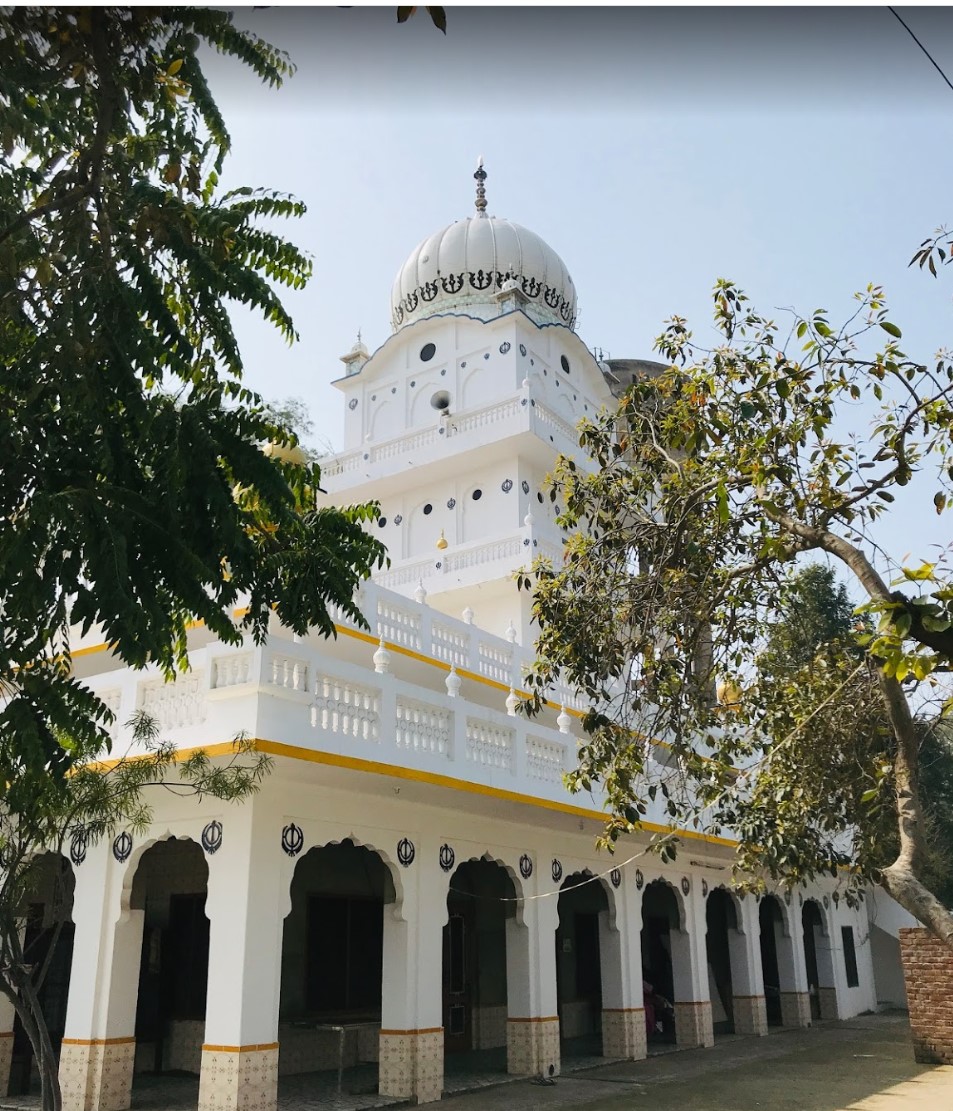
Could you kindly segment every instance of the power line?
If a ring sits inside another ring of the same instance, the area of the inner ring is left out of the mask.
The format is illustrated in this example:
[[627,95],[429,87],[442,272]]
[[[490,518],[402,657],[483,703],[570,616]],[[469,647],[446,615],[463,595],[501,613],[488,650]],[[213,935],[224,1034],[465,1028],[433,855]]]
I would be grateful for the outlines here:
[[934,59],[924,45],[920,41],[908,25],[894,8],[888,6],[888,10],[892,13],[901,24],[934,67],[943,79],[948,87],[953,91],[953,84],[940,66]]

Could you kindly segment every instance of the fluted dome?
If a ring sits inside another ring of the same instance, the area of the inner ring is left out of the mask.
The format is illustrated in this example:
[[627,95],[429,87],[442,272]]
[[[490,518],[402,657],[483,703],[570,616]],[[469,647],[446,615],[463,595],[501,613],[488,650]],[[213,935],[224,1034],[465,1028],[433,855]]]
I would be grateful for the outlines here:
[[576,316],[576,292],[567,268],[556,252],[535,233],[506,219],[486,215],[483,182],[486,176],[481,164],[475,176],[478,182],[476,215],[455,222],[427,237],[415,248],[397,274],[392,291],[392,323],[395,330],[438,313],[463,312],[486,319],[499,314],[501,296],[510,290],[528,316],[540,323],[557,324],[573,328]]

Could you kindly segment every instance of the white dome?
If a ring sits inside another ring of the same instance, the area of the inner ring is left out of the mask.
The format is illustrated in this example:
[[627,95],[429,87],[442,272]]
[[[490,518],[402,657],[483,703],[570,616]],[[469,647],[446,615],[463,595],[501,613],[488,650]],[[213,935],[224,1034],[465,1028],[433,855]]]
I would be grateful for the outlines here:
[[573,328],[576,316],[576,292],[567,268],[555,251],[532,231],[508,220],[486,215],[481,181],[486,176],[481,167],[477,172],[478,182],[477,215],[455,222],[424,239],[410,255],[396,275],[391,300],[393,330],[440,313],[461,312],[487,319],[500,313],[498,297],[505,289],[517,288],[524,311],[537,322]]

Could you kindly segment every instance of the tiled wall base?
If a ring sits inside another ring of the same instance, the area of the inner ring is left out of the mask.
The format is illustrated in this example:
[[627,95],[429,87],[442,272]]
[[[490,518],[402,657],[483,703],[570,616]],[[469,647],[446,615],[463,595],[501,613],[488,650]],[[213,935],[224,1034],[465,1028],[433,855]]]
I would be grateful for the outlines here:
[[822,1020],[835,1020],[839,1019],[839,1010],[837,1000],[836,988],[830,987],[821,987],[818,989],[821,1015]]
[[198,1111],[277,1111],[278,1044],[234,1047],[206,1045],[202,1047],[202,1060],[199,1089]]
[[474,1007],[472,1011],[473,1027],[473,1049],[486,1049],[506,1046],[506,1033],[507,1007],[505,1003],[499,1005]]
[[98,1041],[63,1039],[59,1065],[59,1075],[63,1111],[122,1111],[130,1107],[135,1049],[135,1039],[131,1037]]
[[205,1032],[205,1020],[175,1020],[170,1023],[168,1036],[163,1045],[163,1069],[200,1073],[202,1062],[202,1048]]
[[338,1068],[339,1060],[346,1069],[362,1062],[377,1062],[379,1054],[379,1025],[371,1024],[346,1030],[343,1039],[343,1054],[341,1035],[338,1031],[306,1028],[283,1023],[279,1027],[280,1058],[279,1071],[280,1076]]
[[9,1087],[9,1080],[12,1061],[13,1041],[13,1031],[0,1033],[0,1095],[6,1095]]
[[806,992],[780,992],[780,1000],[782,1025],[786,1027],[807,1027],[811,1025],[810,995]]
[[736,1034],[764,1036],[768,1033],[768,1028],[766,1006],[764,996],[742,996],[734,995],[733,1003],[734,1030]]
[[405,1031],[397,1030],[380,1030],[379,1089],[381,1095],[424,1103],[441,1099],[443,1085],[444,1043],[443,1028]]
[[607,1057],[638,1060],[647,1057],[647,1037],[645,1013],[643,1008],[605,1010],[602,1011],[602,1030],[603,1056]]
[[513,1075],[555,1076],[560,1074],[560,1033],[558,1016],[535,1018],[508,1018],[507,1023],[507,1072]]
[[714,1041],[711,1002],[705,1001],[678,1002],[674,1003],[676,1034],[676,1043],[684,1048],[713,1046]]

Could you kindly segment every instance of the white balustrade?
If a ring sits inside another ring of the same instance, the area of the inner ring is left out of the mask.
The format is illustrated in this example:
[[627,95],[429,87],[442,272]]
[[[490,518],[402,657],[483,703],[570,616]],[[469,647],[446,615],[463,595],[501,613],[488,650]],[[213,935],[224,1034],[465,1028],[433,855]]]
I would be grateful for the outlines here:
[[411,452],[429,448],[448,438],[461,436],[476,431],[482,431],[519,415],[521,408],[521,398],[515,397],[484,408],[456,415],[445,427],[445,434],[441,435],[438,426],[412,432],[375,445],[359,448],[347,453],[337,455],[321,468],[323,478],[332,478],[353,473],[380,462],[394,459]]
[[274,654],[271,658],[266,681],[269,685],[290,691],[306,692],[308,688],[308,666],[306,661],[299,658],[281,654]]
[[529,735],[526,739],[526,764],[527,774],[530,778],[545,782],[554,783],[561,782],[565,767],[566,749],[564,745],[537,736]]
[[476,764],[511,771],[513,766],[513,751],[514,731],[484,720],[468,717],[466,732],[466,760]]
[[398,696],[396,703],[396,744],[399,749],[421,752],[447,757],[451,757],[453,718],[451,711]]
[[121,702],[121,689],[112,689],[104,692],[98,692],[98,697],[108,708],[113,713],[114,717],[112,724],[105,726],[106,731],[112,740],[116,739],[119,729],[122,724],[119,719],[119,714]]
[[538,421],[546,427],[554,429],[571,441],[578,443],[578,434],[573,426],[545,406],[538,403],[532,408]]
[[489,642],[481,640],[478,646],[478,669],[480,674],[486,677],[509,686],[513,678],[513,653],[512,646],[506,643],[495,645]]
[[205,697],[204,674],[200,671],[191,671],[170,682],[160,679],[145,682],[140,685],[139,696],[139,707],[159,724],[160,730],[199,724],[205,720],[207,709],[207,701]]
[[[511,537],[452,553],[444,558],[444,565],[447,572],[456,572],[474,566],[481,566],[496,560],[523,558],[524,547],[520,536]],[[525,561],[529,562],[528,556]]]
[[469,661],[470,639],[468,633],[455,629],[449,625],[435,620],[432,625],[431,653],[435,658],[458,667],[468,667]]
[[415,610],[392,601],[380,599],[377,606],[377,634],[388,641],[417,651],[421,651],[421,615],[419,609]]
[[212,662],[212,689],[220,689],[245,684],[250,681],[253,656],[251,652],[226,655],[214,658]]
[[316,678],[313,704],[311,708],[311,725],[324,732],[352,737],[361,740],[377,742],[380,736],[380,692],[329,675],[321,674]]

